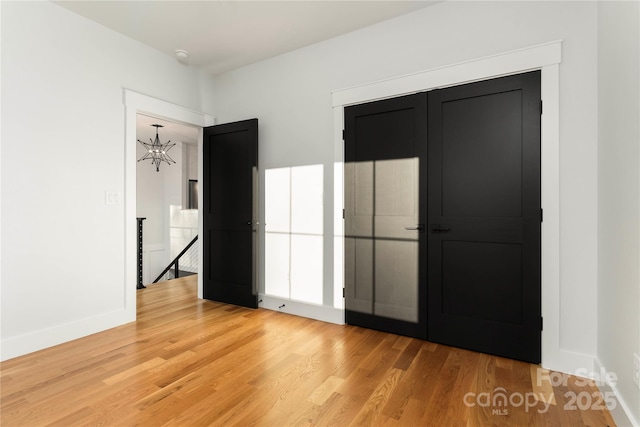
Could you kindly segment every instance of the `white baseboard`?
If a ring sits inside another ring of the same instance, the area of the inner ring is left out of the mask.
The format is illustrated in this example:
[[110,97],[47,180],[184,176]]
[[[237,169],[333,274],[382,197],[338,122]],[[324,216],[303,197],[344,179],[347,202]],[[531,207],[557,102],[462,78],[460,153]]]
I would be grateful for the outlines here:
[[344,311],[333,307],[316,305],[259,294],[259,307],[272,310],[331,323],[342,325],[344,322]]
[[59,325],[13,337],[3,338],[0,342],[0,360],[3,361],[17,357],[40,350],[90,335],[99,332],[130,322],[135,321],[135,306],[133,311],[129,312],[125,309],[114,311],[64,324]]
[[[615,384],[611,384],[607,379],[606,384],[600,385],[599,388],[602,393],[613,392],[618,403],[615,408],[610,411],[618,427],[640,427],[640,420],[636,420],[628,405],[620,393]],[[608,372],[599,360],[600,359],[594,358],[594,368],[596,372]]]
[[[596,358],[589,355],[563,350],[558,350],[552,354],[552,358],[547,357],[547,361],[543,359],[541,366],[547,369],[576,376],[588,378],[594,373],[600,375],[601,372],[607,372],[601,362]],[[604,393],[608,392],[612,392],[615,396],[618,403],[611,413],[616,423],[620,427],[640,427],[640,423],[634,419],[628,405],[621,396],[619,391],[615,386],[610,384],[604,385],[599,384],[600,391]]]
[[591,371],[594,365],[594,357],[586,354],[556,348],[555,351],[550,351],[544,352],[544,341],[543,343],[543,356],[541,366],[546,369],[568,374],[582,376],[578,373],[582,371],[586,372]]

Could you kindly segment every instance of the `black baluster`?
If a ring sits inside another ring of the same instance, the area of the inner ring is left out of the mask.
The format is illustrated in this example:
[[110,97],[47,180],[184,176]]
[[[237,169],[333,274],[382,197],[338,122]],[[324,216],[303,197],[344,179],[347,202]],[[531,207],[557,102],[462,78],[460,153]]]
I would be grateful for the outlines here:
[[143,225],[143,221],[147,218],[137,218],[138,237],[137,254],[137,289],[143,289],[147,287],[143,285]]

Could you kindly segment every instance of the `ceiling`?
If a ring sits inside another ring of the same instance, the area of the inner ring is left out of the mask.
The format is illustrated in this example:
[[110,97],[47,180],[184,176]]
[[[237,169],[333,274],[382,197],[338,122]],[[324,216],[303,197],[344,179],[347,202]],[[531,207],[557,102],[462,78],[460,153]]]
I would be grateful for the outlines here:
[[189,52],[188,64],[205,70],[213,74],[218,74],[340,35],[438,3],[434,1],[413,0],[337,1],[326,0],[316,1],[249,1],[239,0],[161,1],[121,1],[115,0],[93,1],[53,1],[61,6],[173,57],[178,48]]
[[[80,1],[76,0],[53,1],[56,4],[173,57],[177,49],[189,51],[188,65],[201,68],[212,74],[218,74],[340,35],[435,4],[440,1],[413,0],[409,1],[395,0],[319,1],[297,0],[280,1],[212,0],[141,1],[101,0]],[[161,141],[170,140],[174,142],[197,143],[199,129],[138,114],[137,120],[137,138],[146,141],[155,136],[154,122],[165,126],[158,131]]]
[[199,128],[168,121],[152,117],[138,113],[136,120],[136,138],[146,142],[155,138],[156,128],[151,124],[159,124],[164,127],[158,129],[158,134],[161,142],[165,143],[169,140],[176,143],[179,142],[193,144],[197,144],[199,132]]

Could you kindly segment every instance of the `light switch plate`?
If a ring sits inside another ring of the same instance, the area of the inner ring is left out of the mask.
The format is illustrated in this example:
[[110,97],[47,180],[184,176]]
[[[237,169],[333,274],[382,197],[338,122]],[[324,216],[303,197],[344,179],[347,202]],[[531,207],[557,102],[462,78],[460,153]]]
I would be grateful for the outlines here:
[[108,205],[119,205],[121,202],[121,194],[116,192],[105,192],[105,204]]

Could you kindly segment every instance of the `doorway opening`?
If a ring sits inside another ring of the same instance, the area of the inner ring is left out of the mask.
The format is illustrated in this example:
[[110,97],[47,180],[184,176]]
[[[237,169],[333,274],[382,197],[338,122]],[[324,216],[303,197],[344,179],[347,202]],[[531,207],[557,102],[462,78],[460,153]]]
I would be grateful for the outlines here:
[[161,274],[169,264],[198,235],[198,223],[197,196],[198,170],[198,137],[203,128],[183,124],[145,114],[138,113],[136,117],[136,136],[138,141],[147,142],[155,138],[155,127],[160,124],[159,133],[160,142],[174,144],[166,153],[175,163],[161,163],[158,169],[148,160],[140,160],[146,153],[146,149],[140,142],[137,147],[136,184],[136,218],[144,218],[142,224],[142,282],[144,286],[182,276],[197,273],[198,263],[197,246],[192,245],[188,251],[180,257],[178,268],[172,267],[166,273]]
[[[162,100],[138,93],[124,88],[123,97],[125,108],[125,222],[124,227],[125,247],[124,308],[130,321],[134,321],[136,317],[137,253],[137,180],[138,154],[137,129],[138,113],[154,120],[161,120],[197,129],[197,153],[202,154],[202,128],[215,124],[215,118],[211,115],[196,111]],[[202,182],[202,162],[200,154],[197,161],[197,179]],[[198,250],[198,273],[202,273],[202,251],[201,246]],[[202,299],[202,289],[201,274],[198,274],[198,297]],[[200,235],[202,230],[202,217],[198,214],[197,229]],[[202,205],[201,194],[202,188],[198,196],[198,206]],[[183,179],[185,187],[189,184]]]

